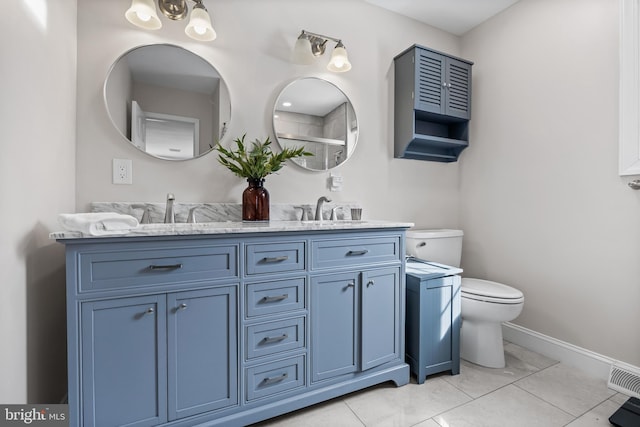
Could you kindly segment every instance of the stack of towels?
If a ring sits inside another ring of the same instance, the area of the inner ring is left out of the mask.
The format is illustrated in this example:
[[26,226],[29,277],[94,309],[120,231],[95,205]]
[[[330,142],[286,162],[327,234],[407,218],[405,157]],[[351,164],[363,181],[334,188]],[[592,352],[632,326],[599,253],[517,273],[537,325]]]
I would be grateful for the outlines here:
[[65,230],[79,232],[86,236],[120,235],[125,234],[138,227],[139,222],[134,216],[108,212],[100,212],[97,213],[60,214],[58,219],[60,224]]

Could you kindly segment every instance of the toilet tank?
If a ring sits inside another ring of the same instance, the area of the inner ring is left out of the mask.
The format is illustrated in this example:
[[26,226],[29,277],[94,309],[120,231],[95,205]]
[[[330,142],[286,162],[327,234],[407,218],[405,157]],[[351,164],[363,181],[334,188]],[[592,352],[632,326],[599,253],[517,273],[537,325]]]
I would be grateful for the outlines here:
[[460,267],[462,244],[463,234],[463,230],[441,229],[426,229],[422,230],[416,229],[411,229],[406,232],[406,254],[424,260],[437,262],[454,267]]

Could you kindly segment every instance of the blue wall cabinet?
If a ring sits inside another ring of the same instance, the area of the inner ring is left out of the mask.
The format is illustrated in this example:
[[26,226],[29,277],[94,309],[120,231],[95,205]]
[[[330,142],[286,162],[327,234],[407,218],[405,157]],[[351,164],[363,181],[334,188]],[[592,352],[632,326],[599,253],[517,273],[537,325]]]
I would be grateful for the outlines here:
[[468,146],[469,137],[468,133],[471,116],[471,62],[420,46],[414,45],[394,58],[395,72],[395,98],[394,131],[395,157],[446,162],[456,161],[461,151]]
[[67,317],[70,426],[147,426],[244,426],[387,381],[404,386],[409,380],[409,367],[404,361],[405,279],[404,270],[404,227],[373,228],[358,230],[318,230],[303,232],[246,232],[205,235],[118,237],[65,239],[67,267]]
[[407,280],[406,359],[416,377],[419,384],[423,383],[427,375],[447,371],[453,374],[459,374],[460,368],[460,339],[461,313],[460,276],[454,276],[426,279],[417,275],[407,274]]

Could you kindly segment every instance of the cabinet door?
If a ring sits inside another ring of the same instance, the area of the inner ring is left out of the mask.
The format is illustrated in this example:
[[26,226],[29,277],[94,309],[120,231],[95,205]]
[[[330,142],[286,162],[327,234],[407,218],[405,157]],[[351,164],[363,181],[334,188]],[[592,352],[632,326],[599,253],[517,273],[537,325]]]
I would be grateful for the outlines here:
[[151,426],[166,422],[166,362],[165,296],[161,295],[81,303],[82,370],[83,426]]
[[388,268],[386,269],[374,270],[363,272],[361,293],[362,331],[361,369],[366,370],[395,359],[400,358],[400,336],[403,331],[400,313],[400,268]]
[[335,274],[313,277],[311,281],[311,335],[312,357],[312,380],[317,381],[356,371],[358,367],[358,344],[359,340],[358,327],[359,312],[357,292],[360,286],[358,282],[359,273],[349,272],[350,273]]
[[438,114],[443,114],[445,107],[446,86],[445,65],[446,58],[439,54],[429,51],[421,49],[415,49],[415,62],[416,72],[414,98],[415,105],[415,109]]
[[463,119],[471,119],[471,64],[451,58],[447,58],[446,66],[445,81],[447,83],[446,92],[446,107],[443,113],[448,116],[457,117]]
[[170,420],[238,404],[237,382],[238,363],[237,350],[237,294],[235,286],[170,294],[167,298],[168,319],[169,415]]

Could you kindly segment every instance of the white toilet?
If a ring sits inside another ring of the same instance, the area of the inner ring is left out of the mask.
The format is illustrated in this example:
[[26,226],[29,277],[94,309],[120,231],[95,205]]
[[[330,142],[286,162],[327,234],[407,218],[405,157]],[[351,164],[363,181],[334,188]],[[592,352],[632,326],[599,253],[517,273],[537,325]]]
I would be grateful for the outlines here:
[[[490,368],[505,368],[504,351],[502,337],[502,322],[511,321],[521,313],[524,302],[524,297],[521,291],[507,285],[480,279],[462,278],[461,289],[461,307],[462,323],[460,348],[462,358],[473,363]],[[436,262],[455,267],[460,267],[463,234],[462,230],[438,229],[430,230],[408,230],[406,238],[406,251],[408,255],[424,260]]]

